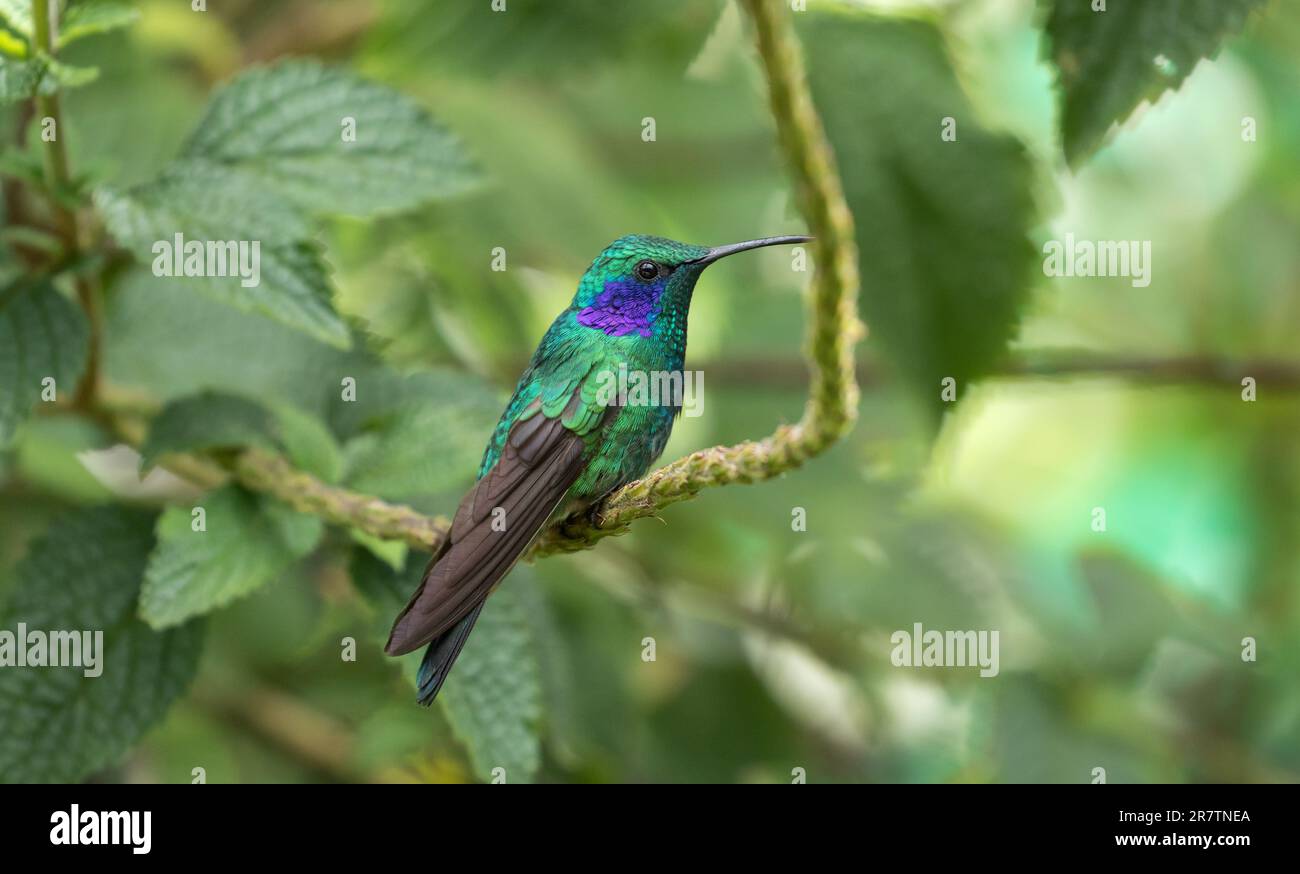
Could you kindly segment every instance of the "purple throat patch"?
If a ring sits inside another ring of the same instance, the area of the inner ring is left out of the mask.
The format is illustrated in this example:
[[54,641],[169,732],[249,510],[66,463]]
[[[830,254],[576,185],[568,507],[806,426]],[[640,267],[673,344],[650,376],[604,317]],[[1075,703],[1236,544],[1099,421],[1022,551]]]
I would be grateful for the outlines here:
[[632,280],[611,280],[606,283],[603,290],[592,303],[578,313],[577,321],[584,326],[601,330],[611,336],[622,336],[635,332],[646,338],[652,336],[653,324],[660,314],[659,302],[664,289],[662,284],[648,285]]

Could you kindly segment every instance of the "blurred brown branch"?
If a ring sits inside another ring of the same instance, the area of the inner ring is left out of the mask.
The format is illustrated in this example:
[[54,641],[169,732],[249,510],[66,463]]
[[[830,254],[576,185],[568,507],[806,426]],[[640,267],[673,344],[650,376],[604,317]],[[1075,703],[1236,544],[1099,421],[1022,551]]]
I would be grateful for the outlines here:
[[352,731],[333,717],[314,708],[299,699],[267,686],[255,686],[233,695],[208,682],[195,688],[193,697],[197,706],[228,723],[249,732],[282,751],[308,768],[341,782],[364,782],[367,778],[353,762],[354,735]]
[[[985,379],[1081,379],[1113,377],[1144,384],[1201,384],[1240,388],[1244,377],[1253,377],[1258,386],[1287,391],[1300,390],[1300,362],[1281,359],[1236,359],[1211,355],[1170,356],[1120,356],[1068,349],[1064,350],[1029,350],[1010,356]],[[805,380],[806,367],[801,359],[763,357],[720,360],[698,364],[713,383],[769,386],[797,390]],[[858,362],[857,382],[863,387],[880,387],[892,381],[887,369],[871,362]]]

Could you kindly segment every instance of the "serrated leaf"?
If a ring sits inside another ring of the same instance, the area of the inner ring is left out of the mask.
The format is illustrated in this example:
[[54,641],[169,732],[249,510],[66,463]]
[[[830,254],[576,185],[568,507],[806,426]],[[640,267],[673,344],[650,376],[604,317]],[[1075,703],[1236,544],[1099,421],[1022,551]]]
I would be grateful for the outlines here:
[[163,454],[240,448],[252,446],[275,450],[280,448],[278,423],[273,413],[256,402],[232,395],[215,392],[205,392],[171,402],[153,420],[141,453],[143,467],[153,466]]
[[159,634],[135,617],[135,608],[147,557],[153,544],[153,516],[115,506],[82,511],[57,521],[46,536],[36,542],[18,570],[18,584],[5,610],[3,628],[13,632],[20,621],[30,630],[103,631],[102,675],[88,678],[80,667],[0,668],[0,782],[74,782],[116,762],[165,712],[191,681],[196,669],[202,641],[202,625],[195,623]]
[[172,242],[177,232],[189,239],[248,239],[276,245],[293,243],[310,237],[310,227],[300,213],[239,169],[204,160],[171,162],[157,178],[125,190],[105,188],[97,192],[97,205],[115,236],[122,242],[141,247],[135,253],[145,264],[153,260],[152,244],[159,239]]
[[139,18],[139,10],[128,4],[114,0],[83,0],[70,4],[63,16],[58,36],[56,48],[61,48],[81,38],[130,26]]
[[[167,282],[138,267],[121,279],[107,305],[105,368],[111,381],[140,386],[159,398],[172,399],[207,389],[217,389],[270,403],[287,402],[327,422],[333,432],[347,439],[368,428],[378,428],[396,409],[407,404],[435,406],[445,403],[482,405],[484,429],[476,439],[481,449],[505,401],[498,387],[473,374],[446,369],[423,371],[407,376],[398,373],[367,348],[364,337],[355,333],[351,349],[343,350],[326,345],[280,323],[248,315],[202,297],[173,294]],[[357,390],[355,402],[342,400],[342,380],[353,379]],[[187,338],[182,345],[175,342],[176,335]]]
[[[125,191],[102,189],[95,199],[111,231],[160,275],[175,275],[200,292],[244,310],[260,312],[344,349],[351,336],[332,306],[332,294],[320,253],[308,240],[301,212],[369,214],[393,211],[464,190],[477,180],[455,138],[406,97],[343,72],[303,61],[291,61],[243,74],[216,94],[179,160],[154,181]],[[164,247],[155,252],[155,242],[171,242],[179,232],[190,240],[257,242],[260,247],[260,278],[205,275],[221,271],[185,269],[180,277]]]
[[[940,410],[941,379],[953,377],[959,394],[993,366],[1016,331],[1020,311],[1028,295],[1038,258],[1027,232],[1034,219],[1031,164],[1023,146],[1013,138],[983,130],[956,79],[940,32],[929,23],[846,14],[810,16],[801,31],[808,46],[810,82],[832,144],[855,222],[862,286],[861,307],[874,337],[904,382],[932,412]],[[956,140],[948,143],[940,137],[944,118],[956,120]]]
[[458,139],[407,97],[344,72],[307,61],[292,61],[244,73],[214,95],[206,112],[183,151],[185,158],[222,162],[251,174],[264,186],[309,211],[363,215],[402,210],[433,199],[460,193],[476,183],[478,175],[465,156]]
[[540,744],[538,732],[542,700],[540,667],[520,591],[505,585],[492,594],[437,700],[458,738],[467,746],[475,774],[485,781],[493,779],[495,768],[503,768],[506,782],[524,783],[532,780],[540,765]]
[[256,286],[246,288],[238,277],[206,277],[196,281],[196,290],[209,297],[246,311],[257,312],[289,325],[337,348],[347,348],[352,341],[347,326],[332,305],[333,293],[320,249],[316,244],[303,242],[295,245],[263,247],[260,252],[260,283]]
[[204,530],[194,531],[193,507],[170,507],[160,516],[157,528],[158,546],[150,557],[140,598],[140,616],[153,628],[168,628],[197,615],[202,615],[250,593],[276,578],[313,550],[324,529],[319,518],[296,512],[274,501],[231,486],[208,494],[197,503],[204,509]]
[[[254,311],[298,329],[332,345],[345,349],[351,341],[345,324],[332,307],[332,293],[318,248],[305,240],[310,233],[301,215],[245,173],[208,162],[195,161],[174,164],[157,179],[124,191],[107,188],[96,191],[96,203],[115,236],[144,263],[150,263],[156,275],[171,277],[173,283],[246,311]],[[235,265],[227,257],[213,263],[214,270],[206,269],[207,242],[242,242],[250,258]],[[184,265],[184,248],[196,241],[203,245],[204,270],[195,272]],[[257,270],[253,270],[253,242],[257,242]],[[228,275],[183,275],[188,272],[221,273]],[[183,244],[177,256],[177,234]]]
[[29,415],[33,407],[41,398],[43,379],[52,378],[58,399],[70,397],[85,368],[89,331],[81,311],[46,282],[16,284],[0,291],[0,448],[12,443],[16,429]]
[[1109,0],[1104,11],[1093,11],[1093,4],[1084,0],[1041,0],[1048,13],[1045,28],[1061,94],[1061,135],[1067,161],[1074,167],[1100,146],[1111,126],[1123,121],[1144,101],[1156,101],[1166,90],[1176,90],[1202,59],[1213,57],[1226,37],[1240,30],[1250,13],[1264,4],[1265,0]]

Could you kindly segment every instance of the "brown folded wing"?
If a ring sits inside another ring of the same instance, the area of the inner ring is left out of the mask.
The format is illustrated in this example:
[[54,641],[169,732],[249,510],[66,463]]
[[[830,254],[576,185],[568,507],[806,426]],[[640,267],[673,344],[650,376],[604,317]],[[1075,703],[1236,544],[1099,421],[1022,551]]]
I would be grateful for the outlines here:
[[513,425],[497,464],[463,497],[452,524],[448,546],[439,559],[427,569],[421,585],[396,620],[385,650],[392,656],[413,651],[441,635],[483,602],[499,580],[505,576],[561,501],[582,470],[585,438],[563,426],[564,415],[550,419],[539,411]]

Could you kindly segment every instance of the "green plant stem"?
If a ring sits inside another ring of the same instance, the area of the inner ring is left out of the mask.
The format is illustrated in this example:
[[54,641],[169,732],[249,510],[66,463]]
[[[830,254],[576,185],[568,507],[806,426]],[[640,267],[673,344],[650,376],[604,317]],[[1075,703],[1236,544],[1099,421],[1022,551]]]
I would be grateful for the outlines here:
[[[59,131],[60,108],[58,93],[48,94],[38,91],[35,98],[39,115],[43,118],[52,118],[56,121],[54,141],[48,141],[44,150],[44,161],[46,181],[53,191],[58,191],[58,185],[65,183],[69,177],[67,157],[58,135]],[[33,0],[32,5],[35,50],[47,58],[53,59],[53,51],[48,0]],[[56,203],[56,211],[67,213],[66,209]]]
[[[42,142],[45,182],[54,216],[65,246],[67,261],[75,258],[80,250],[78,218],[75,210],[68,207],[62,198],[71,185],[71,175],[63,135],[64,131],[60,98],[58,92],[47,94],[38,91],[35,100],[38,117],[53,120],[53,139]],[[76,392],[74,405],[82,409],[92,409],[99,388],[101,368],[103,323],[101,295],[97,281],[80,275],[76,281],[77,295],[89,323],[90,331],[86,370]],[[54,60],[50,0],[32,0],[34,50],[46,58]]]

